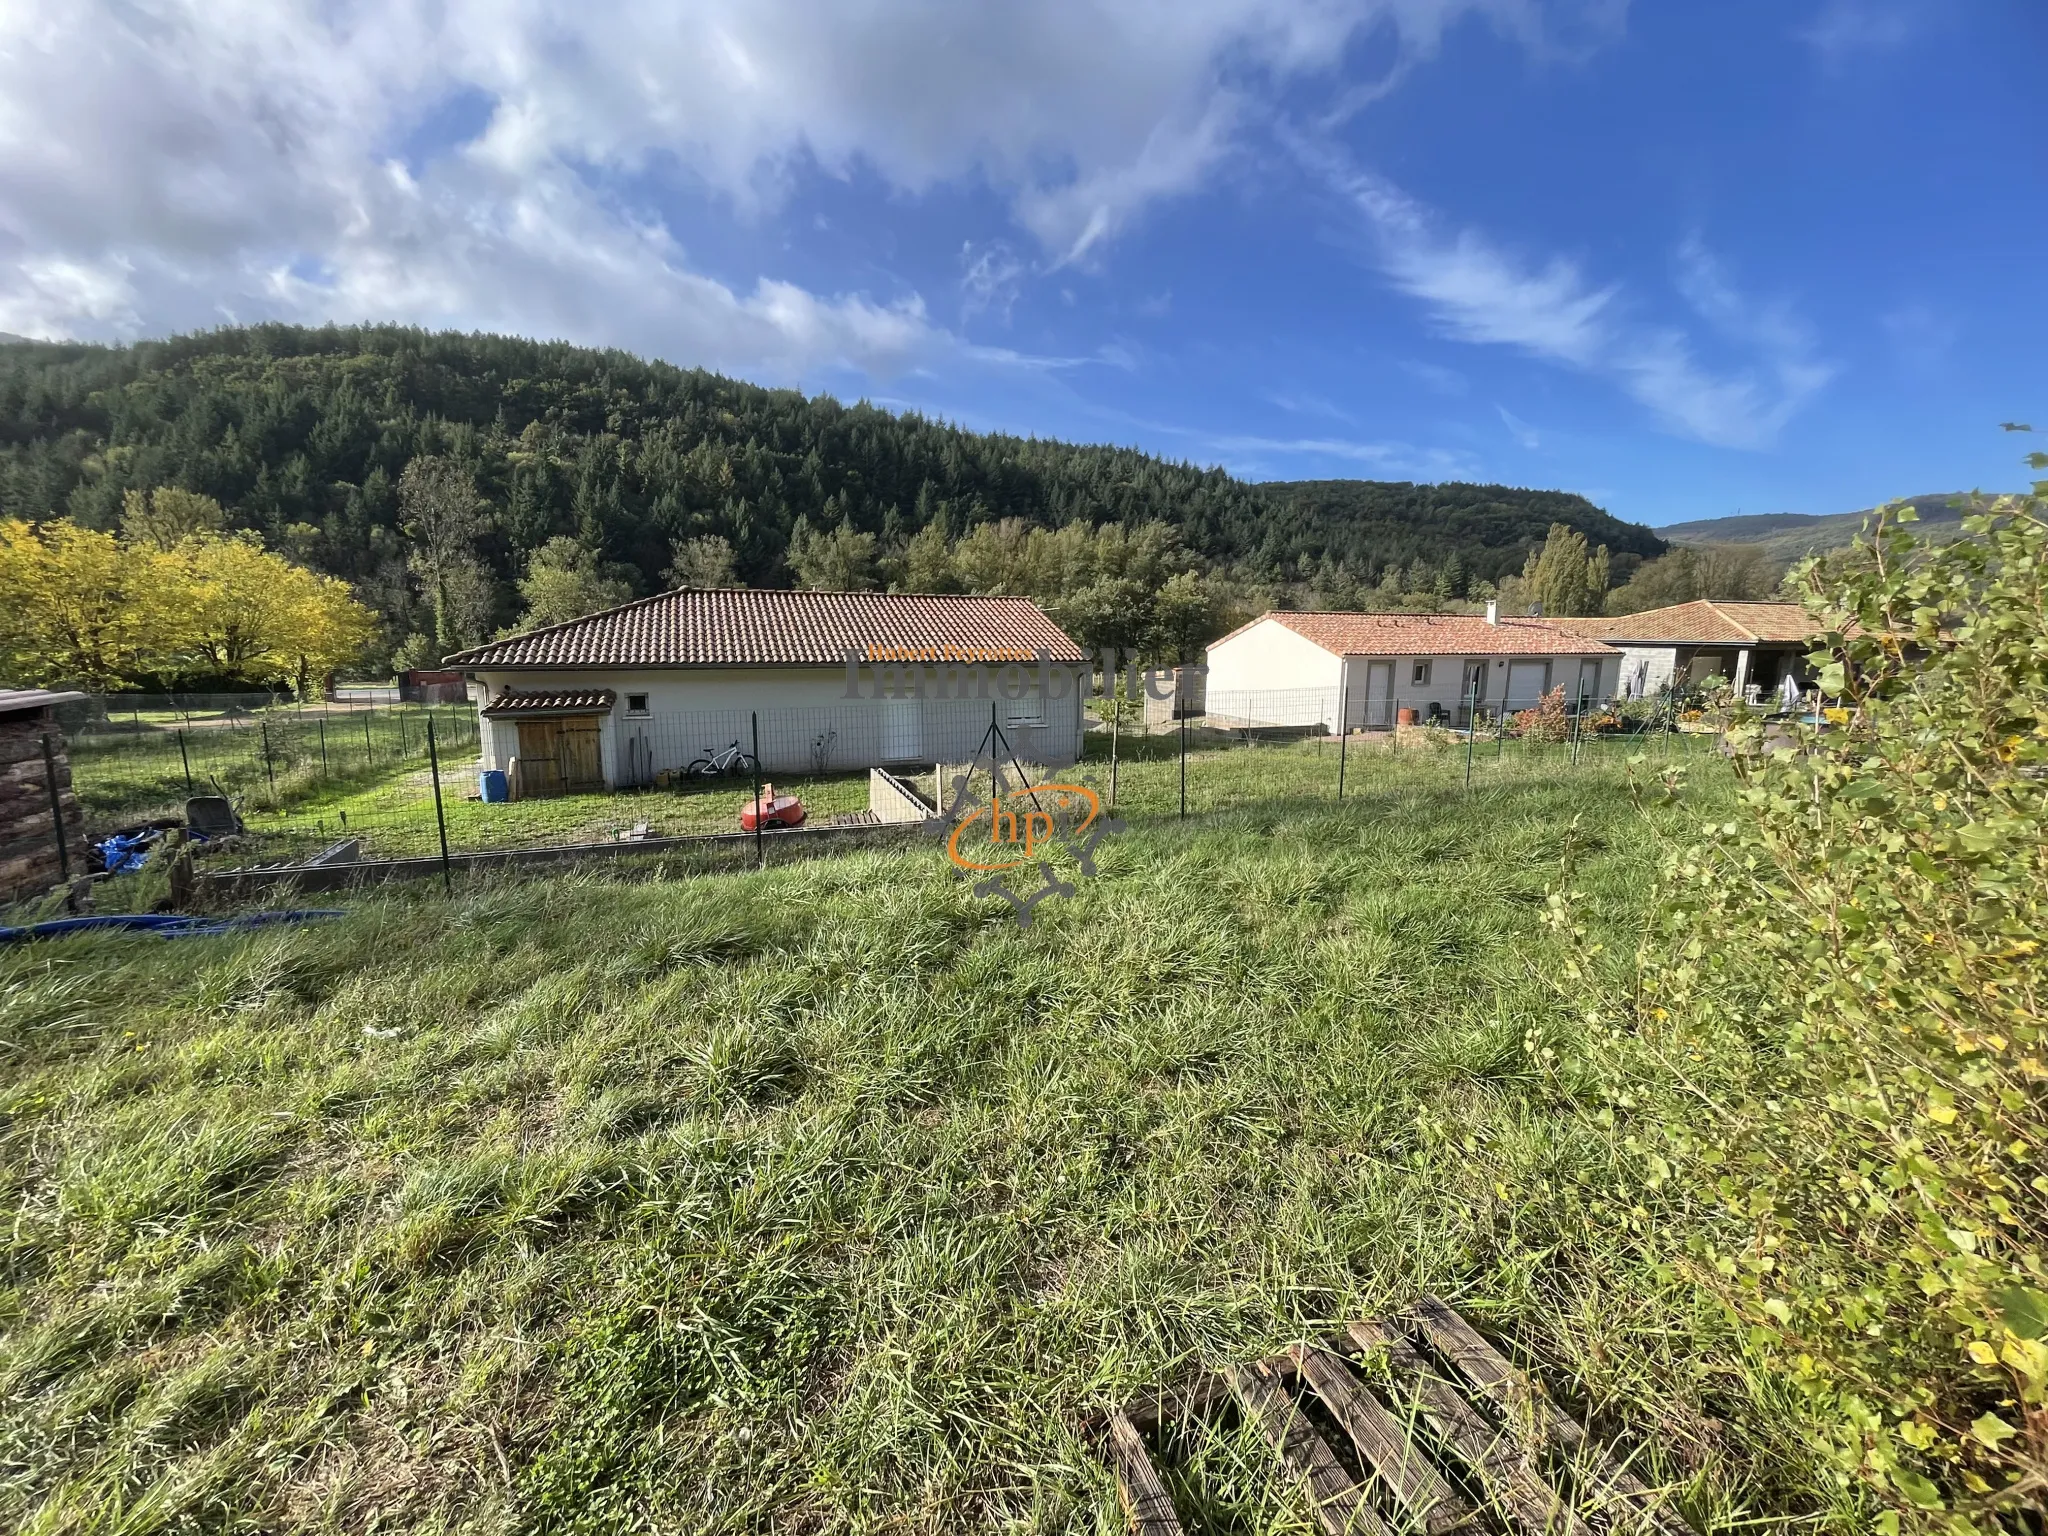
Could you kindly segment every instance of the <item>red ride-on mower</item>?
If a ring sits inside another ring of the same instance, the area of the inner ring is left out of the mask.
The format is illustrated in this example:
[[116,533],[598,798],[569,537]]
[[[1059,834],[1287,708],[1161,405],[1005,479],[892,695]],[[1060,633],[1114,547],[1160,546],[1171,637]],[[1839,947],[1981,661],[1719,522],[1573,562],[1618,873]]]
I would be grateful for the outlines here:
[[778,795],[772,784],[763,785],[760,800],[744,802],[740,815],[742,831],[753,832],[759,827],[772,828],[792,828],[802,824],[807,816],[801,800],[793,795]]

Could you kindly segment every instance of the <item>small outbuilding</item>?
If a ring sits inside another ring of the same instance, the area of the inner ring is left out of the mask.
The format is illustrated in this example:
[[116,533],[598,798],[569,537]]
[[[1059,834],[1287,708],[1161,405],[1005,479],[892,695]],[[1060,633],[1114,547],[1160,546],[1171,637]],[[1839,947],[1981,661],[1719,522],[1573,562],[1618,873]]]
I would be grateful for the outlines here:
[[1646,697],[1669,688],[1703,684],[1717,678],[1731,683],[1738,695],[1755,701],[1777,691],[1789,675],[1801,689],[1811,683],[1806,657],[1818,639],[1814,620],[1797,602],[1698,600],[1621,616],[1551,621],[1563,630],[1616,647],[1620,654],[1620,691],[1627,697]]
[[83,693],[31,690],[0,690],[0,899],[13,901],[36,895],[86,870],[83,818],[73,790],[64,737],[56,715],[57,706],[84,701]]
[[1207,710],[1208,720],[1270,725],[1389,730],[1411,709],[1414,721],[1467,725],[1475,697],[1482,715],[1532,708],[1551,690],[1562,688],[1571,707],[1611,698],[1617,681],[1619,653],[1599,639],[1569,633],[1554,622],[1533,618],[1501,618],[1492,604],[1484,616],[1271,611],[1208,647]]
[[513,793],[522,798],[656,783],[694,764],[757,751],[763,773],[824,773],[971,761],[994,720],[1022,761],[1051,765],[1071,764],[1081,753],[1084,702],[1070,669],[1086,666],[1088,657],[1037,605],[1024,597],[685,588],[446,657],[464,676],[481,721],[482,767],[506,771]]

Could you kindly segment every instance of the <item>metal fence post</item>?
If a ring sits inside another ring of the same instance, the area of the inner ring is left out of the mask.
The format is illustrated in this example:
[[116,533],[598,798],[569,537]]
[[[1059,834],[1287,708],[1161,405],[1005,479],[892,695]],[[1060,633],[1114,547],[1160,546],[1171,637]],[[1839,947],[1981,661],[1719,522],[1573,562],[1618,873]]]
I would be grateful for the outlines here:
[[194,793],[193,782],[184,730],[179,728],[176,735],[188,797]]
[[325,735],[324,712],[317,720],[323,780],[330,777],[329,763]]
[[431,716],[428,722],[427,735],[431,774],[445,894],[452,892],[450,860],[439,770],[437,745]]
[[[1179,817],[1185,819],[1187,812],[1187,717],[1182,709],[1179,724],[1180,794]],[[1178,685],[1176,685],[1176,703],[1178,706]]]
[[1472,777],[1474,752],[1476,740],[1477,711],[1480,693],[1478,682],[1475,677],[1471,691],[1468,708],[1468,748],[1465,775],[1465,789],[1469,793]]
[[69,856],[63,826],[61,797],[50,738],[46,733],[40,739],[46,771],[46,784],[52,818],[52,828],[60,870],[60,880],[69,881]]
[[276,795],[274,768],[267,728],[267,721],[259,720],[259,732],[263,759],[272,800],[272,808],[275,809]]
[[371,708],[365,712],[363,721],[365,744],[365,763],[366,769],[373,764],[373,753],[371,733],[371,721],[375,710]]
[[1118,693],[1113,692],[1109,696],[1111,705],[1112,747],[1109,784],[1109,809],[1112,817],[1116,808],[1119,755],[1119,730],[1122,699]]
[[755,836],[757,867],[765,867],[764,810],[761,802],[762,792],[760,772],[758,721],[758,712],[750,712],[750,723],[752,754],[752,777],[755,818]]
[[1504,682],[1503,695],[1497,717],[1497,763],[1504,757],[1505,728],[1508,711],[1507,689]]
[[1340,704],[1338,725],[1340,742],[1337,799],[1341,802],[1344,797],[1347,765],[1348,743],[1348,680],[1340,689]]

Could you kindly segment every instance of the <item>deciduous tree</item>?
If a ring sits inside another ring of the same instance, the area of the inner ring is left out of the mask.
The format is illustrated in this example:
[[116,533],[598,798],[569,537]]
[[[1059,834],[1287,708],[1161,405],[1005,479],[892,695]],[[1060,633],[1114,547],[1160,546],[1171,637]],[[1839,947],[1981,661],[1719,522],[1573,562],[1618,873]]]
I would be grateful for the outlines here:
[[561,623],[629,602],[634,595],[631,583],[616,571],[607,570],[592,551],[573,538],[559,536],[549,540],[534,555],[517,587],[526,606],[520,627],[530,629]]
[[421,456],[408,463],[399,480],[398,497],[402,531],[411,543],[411,567],[427,588],[434,615],[435,640],[445,654],[479,638],[487,626],[490,603],[479,599],[488,589],[489,577],[476,560],[475,545],[488,524],[469,468],[443,456]]
[[61,520],[37,528],[19,519],[0,523],[0,643],[8,681],[26,684],[70,683],[93,690],[125,689],[154,667],[164,648],[164,617],[171,607],[149,555],[124,546],[116,536]]
[[130,490],[124,493],[120,536],[129,543],[168,552],[192,534],[217,533],[226,527],[227,519],[224,509],[211,497],[173,487],[158,487],[152,490]]

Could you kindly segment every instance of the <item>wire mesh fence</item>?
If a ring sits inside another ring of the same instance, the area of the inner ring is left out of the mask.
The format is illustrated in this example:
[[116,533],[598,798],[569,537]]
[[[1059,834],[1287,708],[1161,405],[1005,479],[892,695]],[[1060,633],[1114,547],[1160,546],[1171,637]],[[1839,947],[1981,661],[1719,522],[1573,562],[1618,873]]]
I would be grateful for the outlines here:
[[1549,700],[1539,709],[1510,713],[1468,709],[1434,723],[1392,719],[1385,728],[1332,730],[1338,705],[1310,689],[1211,697],[1199,713],[1147,722],[1142,705],[1073,700],[863,700],[825,707],[628,714],[612,710],[493,719],[470,706],[337,700],[293,703],[252,696],[87,702],[64,723],[88,843],[153,822],[191,824],[198,861],[206,869],[405,859],[700,837],[750,830],[747,813],[759,805],[764,829],[869,826],[924,818],[945,802],[951,778],[994,746],[1015,775],[1086,783],[1121,817],[1140,821],[1336,800],[1422,784],[1464,789],[1572,771],[1639,751],[1680,755],[1713,741],[1658,704]]

